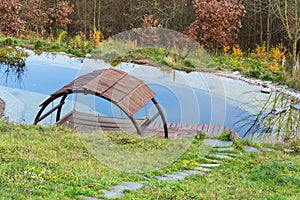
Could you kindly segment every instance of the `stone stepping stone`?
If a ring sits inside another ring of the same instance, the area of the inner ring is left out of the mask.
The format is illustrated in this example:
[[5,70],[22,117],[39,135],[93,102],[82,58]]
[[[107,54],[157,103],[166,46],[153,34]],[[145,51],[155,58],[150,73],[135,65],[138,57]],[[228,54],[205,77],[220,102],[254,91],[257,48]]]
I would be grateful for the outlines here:
[[[195,170],[185,170],[182,172],[177,172],[174,174],[165,174],[161,176],[154,176],[155,179],[162,181],[169,180],[171,181],[184,180],[187,176],[200,174],[201,175],[206,175],[207,173],[207,171],[198,169],[193,169]],[[210,170],[208,169],[207,169],[205,170]]]
[[262,151],[254,147],[248,146],[247,146],[243,149],[247,152],[253,152],[258,153],[262,153]]
[[174,181],[180,180],[184,180],[185,178],[186,177],[174,174],[165,174],[162,176],[154,176],[154,178],[157,178],[155,179],[163,181],[167,180]]
[[200,164],[199,167],[217,167],[221,166],[221,164]]
[[123,182],[122,184],[118,186],[114,186],[110,187],[110,191],[106,190],[101,190],[106,198],[121,198],[123,196],[123,192],[124,190],[128,190],[135,191],[143,187],[143,184],[134,182]]
[[224,141],[213,139],[205,139],[203,142],[203,144],[212,146],[213,147],[229,147],[233,145],[233,142],[231,141]]
[[161,181],[170,180],[169,178],[161,176],[154,176],[154,178]]
[[270,148],[265,148],[265,151],[276,151],[274,149]]
[[194,169],[197,170],[205,172],[208,172],[212,170],[213,169],[208,168],[198,167]]
[[109,198],[107,199],[114,198],[121,198],[123,195],[123,193],[112,192],[110,191],[105,190],[101,190],[104,194],[105,198]]
[[142,183],[132,182],[123,182],[121,185],[121,186],[126,187],[127,190],[130,190],[135,191],[141,188],[142,186],[143,188],[143,184]]
[[206,175],[208,173],[206,172],[205,172],[197,170],[185,170],[182,172],[187,173],[191,175],[198,175],[198,174],[202,175]]
[[222,152],[225,151],[234,151],[234,148],[232,147],[228,148],[213,148],[213,150]]
[[181,176],[185,178],[190,175],[190,174],[182,172],[177,172],[174,174]]
[[224,155],[232,157],[236,157],[238,155],[234,153],[233,153],[219,152],[212,155]]
[[102,200],[104,199],[100,199],[86,196],[85,195],[84,200]]
[[169,179],[170,180],[175,180],[173,181],[180,180],[184,180],[185,178],[185,176],[183,176],[175,174],[165,174],[161,177],[165,177]]
[[211,163],[220,163],[220,160],[211,159],[207,158],[205,158],[206,162]]
[[221,159],[231,159],[234,158],[225,154],[212,154],[213,157]]

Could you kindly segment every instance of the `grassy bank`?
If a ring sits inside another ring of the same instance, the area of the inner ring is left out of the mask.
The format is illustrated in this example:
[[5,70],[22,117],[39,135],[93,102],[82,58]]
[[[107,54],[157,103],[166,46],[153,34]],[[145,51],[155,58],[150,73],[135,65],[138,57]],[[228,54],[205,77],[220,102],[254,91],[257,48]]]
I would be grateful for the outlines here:
[[[274,152],[266,152],[259,154],[241,152],[235,159],[224,161],[222,166],[213,170],[208,176],[192,176],[182,181],[169,181],[163,182],[155,180],[152,176],[166,173],[170,173],[185,169],[193,169],[197,164],[205,162],[203,158],[212,150],[195,139],[185,153],[175,161],[167,166],[147,173],[148,179],[144,179],[142,174],[135,174],[118,171],[104,165],[91,154],[82,143],[78,135],[67,129],[55,127],[46,127],[11,124],[1,120],[0,125],[0,199],[81,199],[85,196],[103,198],[102,190],[125,181],[143,181],[147,185],[139,191],[126,193],[123,199],[235,199],[299,199],[300,177],[300,155],[293,153],[284,153],[279,146],[272,146],[278,149]],[[145,148],[151,151],[164,148],[170,141],[157,138],[137,138],[120,134],[114,136],[112,132],[111,143],[129,151],[145,152]],[[261,144],[256,146],[263,149]]]
[[[0,121],[0,199],[82,199],[83,196],[104,197],[100,189],[108,189],[109,186],[117,185],[124,181],[144,181],[143,174],[122,172],[105,165],[94,157],[86,148],[80,139],[79,135],[67,129],[55,127],[46,127],[12,124],[8,123],[4,121]],[[130,137],[124,134],[109,133],[110,143],[128,151],[140,152],[161,150],[173,141],[156,138],[138,138]],[[185,154],[180,157],[177,161],[161,169],[149,172],[148,176],[192,167],[201,160],[199,155],[205,156],[210,149],[206,147],[201,148],[201,143],[196,140],[190,147]],[[204,150],[199,154],[200,149]]]
[[77,56],[84,56],[89,53],[95,58],[100,58],[111,62],[113,66],[117,65],[120,61],[132,62],[140,64],[146,64],[156,66],[165,66],[180,70],[189,71],[187,72],[198,70],[198,71],[217,70],[237,71],[246,76],[282,84],[300,90],[300,79],[292,79],[291,68],[289,61],[290,55],[285,48],[281,45],[272,48],[268,53],[265,46],[257,46],[257,48],[249,52],[244,52],[238,47],[224,48],[222,52],[217,54],[212,53],[210,54],[206,53],[202,50],[189,52],[180,51],[177,49],[167,50],[163,48],[148,48],[144,49],[138,48],[134,42],[121,43],[117,41],[107,41],[99,42],[99,36],[90,41],[82,39],[79,35],[73,38],[68,38],[66,32],[63,32],[58,35],[58,38],[49,37],[46,39],[37,38],[33,37],[28,39],[21,39],[0,37],[0,46],[18,46],[38,51],[59,52],[65,52]]
[[280,151],[275,152],[267,152],[262,154],[244,153],[232,160],[227,160],[220,168],[214,169],[208,176],[196,176],[190,177],[183,181],[177,182],[152,182],[148,183],[149,187],[133,194],[127,194],[126,199],[184,199],[300,199],[300,168],[299,155],[293,155],[284,153]]
[[[291,78],[291,69],[289,61],[291,55],[283,45],[281,44],[271,48],[270,51],[266,51],[266,46],[257,46],[254,50],[247,52],[243,52],[238,46],[230,47],[224,47],[222,52],[206,54],[202,49],[194,56],[195,51],[185,52],[178,49],[167,50],[163,48],[149,48],[143,49],[136,46],[135,42],[129,41],[124,42],[108,40],[108,41],[99,42],[101,37],[96,31],[90,40],[86,40],[84,36],[78,35],[74,37],[68,37],[67,32],[61,31],[54,39],[54,36],[49,36],[45,39],[38,36],[34,36],[27,38],[20,39],[16,38],[0,36],[0,46],[18,46],[38,51],[61,52],[65,52],[77,56],[84,56],[88,53],[92,53],[93,57],[109,60],[115,64],[121,61],[127,61],[138,62],[155,65],[161,65],[189,71],[202,69],[195,64],[213,64],[214,69],[221,70],[238,71],[247,76],[257,78],[264,80],[269,80],[300,88],[298,81]],[[198,58],[206,61],[202,63],[197,62]]]

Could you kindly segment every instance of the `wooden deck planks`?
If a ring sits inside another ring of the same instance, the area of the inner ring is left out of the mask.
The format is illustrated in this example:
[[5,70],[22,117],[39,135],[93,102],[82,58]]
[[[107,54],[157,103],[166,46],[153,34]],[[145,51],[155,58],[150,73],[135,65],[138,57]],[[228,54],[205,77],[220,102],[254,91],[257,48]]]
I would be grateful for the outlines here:
[[[201,131],[205,132],[208,136],[213,137],[217,137],[225,130],[229,131],[233,133],[235,132],[235,131],[227,127],[221,125],[207,124],[178,124],[170,123],[172,124],[168,124],[169,134],[174,135],[174,134],[181,135],[188,135],[197,134],[197,132]],[[163,131],[163,124],[159,122],[154,122],[150,125],[142,130],[147,133],[148,132],[155,133],[156,131],[157,135],[159,135],[164,132]]]
[[[97,130],[112,131],[128,130],[133,131],[135,130],[133,125],[129,119],[117,118],[111,118],[78,112],[72,112],[66,116],[57,123],[59,125],[66,126],[73,129],[75,126],[77,131],[93,131]],[[168,123],[169,137],[171,138],[179,136],[185,136],[196,135],[200,131],[204,132],[210,137],[217,137],[225,130],[235,133],[235,131],[227,127],[221,125],[207,124],[182,124]],[[154,121],[147,126],[143,128],[143,133],[146,135],[155,135],[160,137],[164,137],[164,132],[163,123]],[[137,120],[138,124],[142,124],[146,122],[145,120]]]

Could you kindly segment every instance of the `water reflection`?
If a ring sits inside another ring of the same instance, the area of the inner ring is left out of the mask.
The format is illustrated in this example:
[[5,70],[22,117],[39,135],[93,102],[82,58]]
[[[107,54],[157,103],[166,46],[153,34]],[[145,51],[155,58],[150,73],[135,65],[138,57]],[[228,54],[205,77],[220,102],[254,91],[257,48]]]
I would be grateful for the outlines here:
[[238,121],[239,127],[247,126],[251,127],[246,130],[245,136],[250,136],[254,137],[254,139],[283,141],[287,142],[288,141],[293,140],[299,136],[300,132],[300,100],[298,100],[291,98],[279,93],[274,93],[269,95],[267,99],[263,102],[255,102],[258,103],[263,103],[260,110],[253,116],[248,116]]
[[27,59],[29,57],[29,53],[25,51],[19,49],[9,48],[4,48],[0,47],[0,73],[2,74],[1,79],[4,75],[6,85],[8,81],[12,81],[16,82],[21,88],[22,82],[23,84],[22,78],[26,70],[26,57]]

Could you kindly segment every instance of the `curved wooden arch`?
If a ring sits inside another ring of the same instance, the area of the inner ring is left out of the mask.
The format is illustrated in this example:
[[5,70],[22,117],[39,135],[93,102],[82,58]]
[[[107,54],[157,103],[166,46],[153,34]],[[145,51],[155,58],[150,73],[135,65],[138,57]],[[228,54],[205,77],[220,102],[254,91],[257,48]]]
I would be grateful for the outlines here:
[[[142,131],[137,122],[134,118],[133,115],[151,100],[156,107],[164,125],[165,138],[168,138],[168,129],[165,117],[158,103],[154,97],[155,93],[150,88],[144,84],[144,82],[124,72],[110,68],[103,70],[98,70],[79,77],[53,94],[45,101],[40,105],[41,107],[35,118],[34,123],[35,125],[57,110],[56,122],[60,121],[62,108],[68,95],[73,94],[91,94],[107,100],[121,109],[127,116],[136,128],[138,134],[142,135]],[[43,113],[50,103],[59,98],[61,98],[60,103],[44,114]],[[130,84],[127,89],[124,86],[127,80]],[[103,82],[104,78],[108,82]]]

